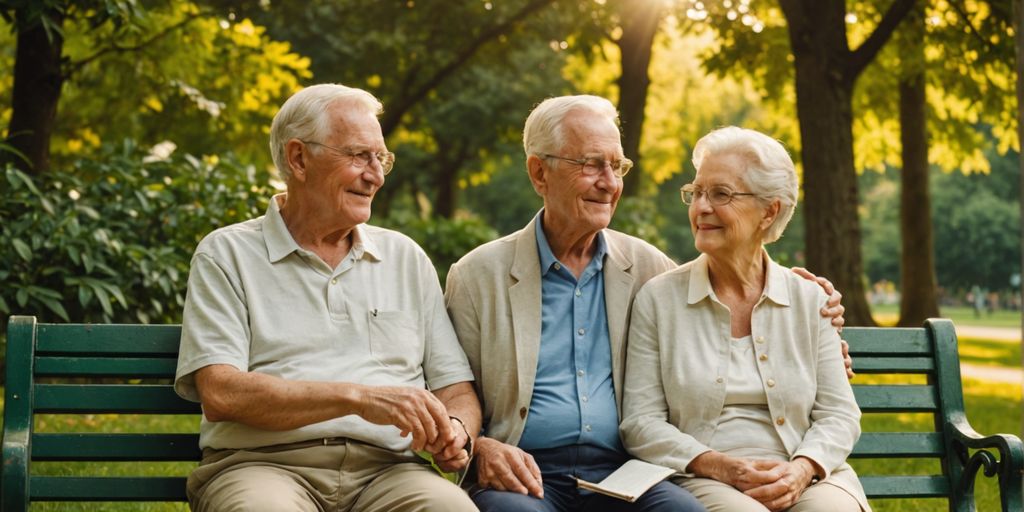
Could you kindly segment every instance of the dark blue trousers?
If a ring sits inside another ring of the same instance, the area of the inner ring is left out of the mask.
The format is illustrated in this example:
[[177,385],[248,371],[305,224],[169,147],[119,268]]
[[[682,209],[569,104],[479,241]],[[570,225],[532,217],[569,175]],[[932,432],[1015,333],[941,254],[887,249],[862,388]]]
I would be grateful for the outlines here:
[[530,451],[541,471],[544,490],[544,500],[527,495],[490,489],[476,490],[470,494],[474,502],[482,512],[538,511],[543,512],[706,512],[702,504],[687,491],[668,481],[660,482],[633,503],[577,488],[575,477],[592,482],[599,482],[630,458],[623,453],[588,445],[572,445],[567,447]]

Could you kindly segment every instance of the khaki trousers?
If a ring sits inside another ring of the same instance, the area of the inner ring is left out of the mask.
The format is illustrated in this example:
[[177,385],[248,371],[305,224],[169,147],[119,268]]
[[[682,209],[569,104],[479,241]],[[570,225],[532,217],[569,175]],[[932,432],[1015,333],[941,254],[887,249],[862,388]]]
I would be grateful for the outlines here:
[[202,462],[188,477],[187,492],[192,510],[198,512],[257,511],[345,511],[374,512],[477,511],[476,507],[460,488],[444,479],[416,457],[349,440],[340,444],[308,446],[296,448],[273,447],[253,450],[205,450]]
[[[766,512],[769,510],[759,502],[747,496],[734,487],[716,480],[703,478],[685,478],[678,481],[679,485],[691,492],[707,508],[708,512]],[[796,502],[787,512],[862,512],[860,505],[854,497],[841,488],[826,482],[821,482],[807,488]]]

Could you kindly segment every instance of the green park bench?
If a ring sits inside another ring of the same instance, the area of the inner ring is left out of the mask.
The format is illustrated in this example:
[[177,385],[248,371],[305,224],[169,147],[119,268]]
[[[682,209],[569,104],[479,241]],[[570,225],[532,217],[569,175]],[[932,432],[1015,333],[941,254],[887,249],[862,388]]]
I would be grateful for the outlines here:
[[[199,414],[199,407],[176,396],[172,389],[180,329],[173,325],[106,325],[37,323],[34,317],[12,316],[8,329],[3,440],[2,511],[26,510],[30,501],[185,501],[185,475],[160,477],[144,476],[47,476],[32,473],[32,461],[199,461],[196,433],[155,434],[33,433],[34,414],[136,413],[141,414]],[[935,426],[932,432],[864,432],[851,458],[930,458],[939,461],[940,475],[860,475],[869,498],[940,498],[948,501],[950,511],[974,510],[973,487],[978,471],[998,478],[1003,511],[1021,511],[1024,445],[1013,435],[980,436],[966,423],[955,334],[949,320],[931,320],[922,328],[846,328],[843,335],[850,343],[857,373],[863,374],[925,374],[925,384],[895,385],[854,385],[857,400],[864,412],[932,412]]]

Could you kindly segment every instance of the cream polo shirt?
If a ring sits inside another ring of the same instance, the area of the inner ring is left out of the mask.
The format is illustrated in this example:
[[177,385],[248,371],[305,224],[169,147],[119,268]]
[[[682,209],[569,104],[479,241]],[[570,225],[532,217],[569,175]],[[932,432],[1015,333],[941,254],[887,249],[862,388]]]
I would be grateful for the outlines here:
[[[412,240],[398,232],[359,224],[353,231],[353,245],[347,257],[333,270],[312,252],[299,247],[289,233],[277,205],[284,194],[274,197],[265,216],[214,231],[202,240],[193,255],[183,316],[181,345],[174,390],[185,399],[198,401],[193,372],[211,364],[229,364],[243,371],[258,372],[291,380],[330,381],[437,389],[474,378],[458,342],[445,309],[437,274],[425,253]],[[396,451],[408,450],[410,439],[400,437],[397,427],[373,425],[354,414],[284,432],[268,431],[229,421],[210,422],[203,418],[200,429],[201,448],[250,448],[344,435]]]
[[[625,448],[637,457],[684,472],[692,460],[708,450],[726,404],[731,356],[730,312],[716,297],[708,278],[707,257],[702,255],[695,260],[651,279],[637,295],[631,315],[623,404],[623,421],[620,428]],[[860,412],[845,373],[838,332],[819,312],[828,299],[818,285],[801,278],[770,260],[765,252],[766,286],[751,315],[751,333],[757,373],[748,376],[763,387],[772,425],[789,459],[802,455],[816,461],[827,473],[826,481],[849,491],[867,510],[867,503],[858,479],[845,460],[860,435]],[[771,440],[749,439],[750,444],[768,444]]]

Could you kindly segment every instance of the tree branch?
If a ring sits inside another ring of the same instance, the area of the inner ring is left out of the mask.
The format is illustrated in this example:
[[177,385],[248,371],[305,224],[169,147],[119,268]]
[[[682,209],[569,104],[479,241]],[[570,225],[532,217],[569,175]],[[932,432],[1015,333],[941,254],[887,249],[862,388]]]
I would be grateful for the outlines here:
[[968,27],[971,35],[985,48],[990,51],[998,51],[996,47],[993,45],[984,37],[980,33],[973,24],[969,16],[961,2],[954,1],[950,1],[949,4]]
[[201,11],[190,14],[185,18],[180,21],[169,26],[145,40],[133,45],[119,45],[113,42],[108,46],[99,50],[91,55],[80,60],[67,65],[63,74],[64,79],[69,79],[87,65],[108,54],[115,53],[124,53],[138,51],[152,44],[165,37],[171,33],[187,25],[200,17],[209,13]]
[[919,0],[894,0],[883,16],[878,25],[868,38],[855,50],[850,53],[850,58],[846,67],[846,79],[853,81],[875,57],[894,32],[896,28]]
[[381,120],[382,133],[386,137],[398,126],[403,115],[437,87],[452,73],[460,68],[474,56],[484,44],[508,32],[517,24],[531,14],[556,0],[533,0],[508,19],[484,31],[478,36],[450,62],[440,68],[410,94],[391,103]]

